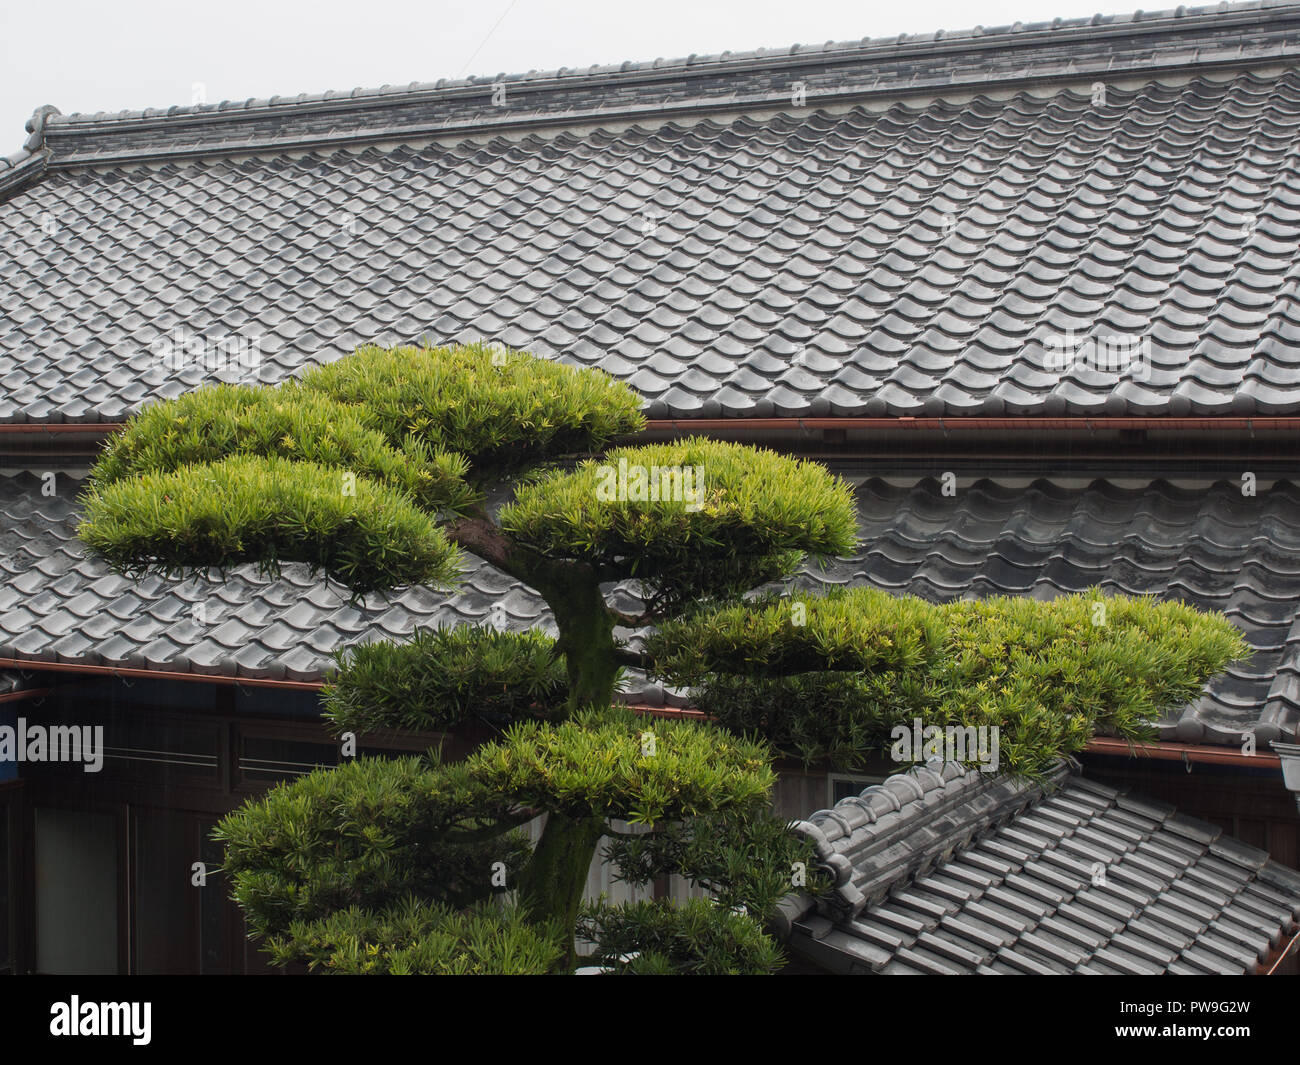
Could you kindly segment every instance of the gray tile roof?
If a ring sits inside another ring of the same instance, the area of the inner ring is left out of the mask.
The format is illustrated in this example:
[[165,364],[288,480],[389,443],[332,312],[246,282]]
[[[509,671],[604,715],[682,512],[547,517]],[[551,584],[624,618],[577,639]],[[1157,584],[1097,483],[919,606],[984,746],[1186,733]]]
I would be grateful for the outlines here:
[[[864,583],[937,601],[1013,593],[1045,598],[1095,585],[1112,592],[1176,597],[1203,608],[1221,610],[1244,632],[1256,653],[1212,681],[1197,702],[1172,712],[1158,725],[1161,740],[1241,745],[1243,731],[1254,731],[1262,750],[1271,739],[1295,740],[1300,709],[1300,489],[1291,483],[1264,484],[1253,499],[1228,482],[1181,489],[1160,481],[1127,489],[1105,481],[1078,484],[1042,479],[1026,484],[978,482],[948,499],[933,480],[901,488],[873,477],[859,481],[859,519],[866,545],[857,556],[805,574],[802,583]],[[489,623],[554,631],[549,610],[532,592],[471,558],[460,592],[450,597],[410,588],[387,602],[376,596],[357,606],[294,566],[278,581],[267,581],[242,566],[224,583],[195,576],[176,582],[152,576],[136,584],[83,557],[75,538],[75,484],[67,480],[54,499],[41,496],[39,479],[26,475],[0,479],[0,658],[305,681],[319,679],[331,651],[361,640],[404,637],[418,626]],[[635,679],[629,694],[651,704],[680,699]],[[630,612],[636,603],[627,595],[615,604]]]
[[799,823],[836,879],[835,889],[811,909],[806,898],[791,898],[784,904],[791,949],[821,966],[845,974],[1250,974],[1286,942],[1300,923],[1300,874],[1205,822],[1177,815],[1169,805],[1144,800],[1086,780],[1063,766],[1043,787],[984,775],[952,763],[934,763],[891,778]]
[[[357,94],[336,100],[261,101],[184,113],[82,118],[37,112],[29,151],[0,168],[0,422],[118,421],[141,404],[225,376],[219,344],[233,335],[259,338],[257,377],[273,382],[369,341],[485,339],[613,373],[644,394],[651,417],[1300,414],[1300,185],[1296,133],[1300,126],[1300,6],[1289,4],[1021,27],[990,32],[540,77],[537,100],[492,119],[484,83]],[[1065,371],[1050,367],[1052,346],[1067,336],[1133,343],[1116,357],[1079,355]],[[790,62],[810,64],[808,107],[789,104]],[[179,330],[207,344],[167,365],[160,345]],[[1002,79],[995,94],[969,81],[982,72]],[[1091,85],[1104,65],[1105,101],[1095,103]]]

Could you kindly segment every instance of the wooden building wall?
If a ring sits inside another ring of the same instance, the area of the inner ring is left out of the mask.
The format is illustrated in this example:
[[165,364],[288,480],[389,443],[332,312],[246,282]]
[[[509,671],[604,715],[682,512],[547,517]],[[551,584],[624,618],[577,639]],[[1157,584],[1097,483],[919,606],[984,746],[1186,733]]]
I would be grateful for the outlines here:
[[[144,684],[132,690],[53,699],[38,709],[42,721],[118,722],[105,739],[115,750],[102,773],[86,774],[77,766],[24,766],[23,779],[0,786],[0,898],[10,918],[0,930],[0,972],[12,957],[16,971],[37,970],[37,822],[43,810],[51,830],[70,832],[78,812],[96,832],[111,823],[116,884],[113,918],[119,927],[115,971],[147,973],[250,973],[271,971],[259,951],[245,937],[242,917],[218,873],[202,889],[190,885],[190,868],[197,860],[219,869],[220,854],[207,836],[218,818],[276,782],[337,755],[337,744],[316,715],[314,697],[278,718],[261,708],[248,713],[229,693],[194,684],[191,705],[149,704]],[[1300,868],[1300,814],[1277,773],[1195,765],[1189,774],[1180,763],[1144,759],[1088,757],[1084,769],[1091,778],[1172,803],[1183,812],[1212,822],[1291,867]],[[884,778],[885,772],[848,776],[782,763],[773,805],[782,818],[799,820]],[[639,889],[618,880],[616,871],[597,859],[590,871],[586,895],[615,903],[653,897],[685,898],[704,894],[676,876]],[[379,746],[393,750],[424,750],[439,737],[395,734]],[[527,827],[534,836],[540,829],[539,820]]]

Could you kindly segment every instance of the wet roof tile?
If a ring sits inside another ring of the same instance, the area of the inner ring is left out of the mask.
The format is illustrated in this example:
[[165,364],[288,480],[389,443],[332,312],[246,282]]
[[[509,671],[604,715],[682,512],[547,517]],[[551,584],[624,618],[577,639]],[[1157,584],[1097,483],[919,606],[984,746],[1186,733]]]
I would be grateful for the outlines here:
[[[966,875],[991,836],[1041,824],[1046,803],[1066,803],[1081,812],[1075,824],[1060,823],[1067,838],[1081,834],[1104,835],[1132,824],[1120,803],[1133,804],[1127,794],[1093,783],[1062,763],[1042,784],[1014,786],[952,763],[934,762],[901,775],[911,781],[906,800],[887,817],[842,831],[845,816],[868,792],[813,814],[795,826],[810,838],[820,858],[837,876],[838,885],[824,897],[790,896],[788,914],[804,913],[787,927],[792,950],[837,971],[850,971],[835,955],[853,956],[853,941],[871,947],[871,971],[887,974],[909,968],[927,972],[1017,971],[1031,974],[1105,972],[1129,974],[1251,972],[1300,927],[1300,876],[1231,839],[1225,848],[1250,859],[1234,865],[1235,880],[1201,920],[1168,901],[1191,882],[1220,874],[1225,862],[1206,851],[1179,851],[1171,892],[1144,894],[1118,888],[1105,870],[1082,883],[1034,881],[1043,860],[1031,861],[1024,872],[999,872],[995,864],[976,860],[977,876]],[[935,860],[927,848],[917,848],[882,879],[874,869],[859,877],[855,854],[890,849],[891,841],[923,838],[935,824],[942,824],[950,854]],[[1179,842],[1204,831],[1197,822],[1163,810],[1159,819],[1148,821],[1143,843]],[[1052,841],[1040,830],[1022,833],[1045,857]],[[809,950],[808,920],[814,912],[821,933],[819,950]],[[1253,907],[1263,890],[1277,898],[1272,911]],[[937,895],[935,886],[952,878],[963,890]],[[872,884],[869,896],[856,889],[865,880]]]

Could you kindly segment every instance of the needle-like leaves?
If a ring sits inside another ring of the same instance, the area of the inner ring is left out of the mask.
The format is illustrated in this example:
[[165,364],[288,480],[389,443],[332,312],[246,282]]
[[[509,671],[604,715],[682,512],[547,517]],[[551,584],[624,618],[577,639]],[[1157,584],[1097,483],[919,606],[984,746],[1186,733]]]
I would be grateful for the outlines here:
[[140,474],[172,472],[190,465],[209,464],[238,455],[293,459],[350,472],[400,490],[425,509],[461,512],[476,500],[476,494],[464,480],[468,463],[459,455],[437,452],[403,440],[401,448],[391,446],[381,433],[364,425],[365,409],[344,404],[290,382],[280,387],[214,385],[145,408],[112,438],[90,474],[93,485],[103,487]]
[[1033,776],[1043,773],[1061,754],[1081,750],[1097,731],[1140,741],[1159,714],[1194,699],[1204,682],[1250,648],[1224,616],[1200,612],[1182,603],[1084,593],[1046,602],[1016,597],[934,604],[864,588],[703,609],[662,626],[646,642],[659,674],[676,684],[695,686],[695,703],[730,729],[764,736],[779,753],[850,769],[864,767],[890,750],[894,726],[997,727],[1000,731],[1000,767]]
[[366,410],[366,423],[397,443],[411,436],[437,449],[464,455],[476,480],[488,480],[509,472],[527,469],[554,457],[602,450],[615,436],[638,431],[644,426],[640,397],[625,385],[596,370],[574,368],[526,354],[476,345],[449,347],[362,347],[356,354],[307,372],[301,386]]
[[554,640],[539,632],[499,632],[490,628],[460,627],[417,631],[409,641],[402,643],[377,642],[359,645],[337,654],[338,672],[323,692],[326,714],[337,730],[364,733],[385,727],[436,731],[475,721],[493,724],[529,717],[555,717],[563,711],[568,694],[568,680],[562,659],[555,655]]
[[275,575],[283,563],[302,562],[360,594],[415,584],[450,585],[459,573],[459,555],[429,514],[415,506],[405,494],[368,480],[306,462],[241,456],[215,463],[187,466],[167,473],[147,473],[91,489],[83,500],[85,514],[78,533],[88,548],[124,573],[182,574],[188,569],[225,569],[241,563],[256,563],[264,573]]
[[501,525],[519,542],[548,557],[575,559],[611,568],[641,580],[663,604],[665,617],[699,597],[735,596],[769,580],[791,573],[806,553],[821,557],[847,553],[856,543],[856,514],[851,487],[818,464],[743,445],[694,438],[676,443],[613,449],[603,459],[584,462],[574,470],[550,473],[522,486],[500,516]]

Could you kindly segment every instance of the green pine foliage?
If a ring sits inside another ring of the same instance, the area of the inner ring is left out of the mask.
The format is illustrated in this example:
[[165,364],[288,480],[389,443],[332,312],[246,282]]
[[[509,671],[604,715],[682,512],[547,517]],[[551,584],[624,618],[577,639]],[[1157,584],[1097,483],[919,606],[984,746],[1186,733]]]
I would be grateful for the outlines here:
[[646,637],[645,646],[658,675],[678,686],[699,685],[709,674],[720,673],[777,677],[813,671],[905,672],[926,668],[941,650],[946,631],[939,608],[915,597],[895,596],[867,586],[848,589],[831,589],[821,594],[792,594],[787,597],[766,596],[747,602],[703,604],[686,615],[666,620]]
[[432,450],[407,440],[400,448],[392,446],[380,432],[365,426],[366,409],[339,403],[290,381],[277,387],[212,385],[144,409],[111,439],[91,472],[92,484],[102,487],[140,474],[173,472],[189,466],[210,464],[235,455],[278,457],[351,472],[403,492],[425,510],[461,512],[477,501],[477,495],[464,480],[469,466],[462,456]]
[[704,723],[686,720],[650,719],[613,707],[605,712],[584,711],[557,726],[527,721],[511,727],[500,740],[482,746],[468,757],[466,767],[483,786],[524,806],[536,806],[574,818],[598,818],[650,824],[734,808],[753,812],[762,808],[776,779],[766,747]]
[[409,897],[383,910],[373,911],[353,907],[314,921],[294,921],[285,935],[271,937],[267,947],[274,964],[306,963],[309,970],[334,975],[544,975],[558,970],[564,954],[560,930],[528,920],[521,910],[482,903],[461,911]]
[[397,444],[411,435],[435,448],[465,456],[475,478],[491,478],[528,468],[553,457],[599,451],[618,435],[637,432],[644,426],[640,397],[627,386],[600,372],[574,368],[526,354],[476,344],[452,347],[362,347],[353,355],[307,372],[301,386],[365,410],[366,423]]
[[[512,910],[504,920],[475,905],[520,883],[532,850],[512,828],[541,811],[566,818],[626,821],[652,827],[650,834],[620,840],[635,849],[660,832],[664,841],[629,853],[632,877],[668,871],[698,875],[703,886],[720,888],[723,903],[748,909],[735,915],[716,904],[681,918],[635,909],[601,916],[618,943],[644,926],[654,930],[653,951],[679,972],[771,971],[781,960],[761,921],[792,883],[793,862],[815,867],[806,841],[789,835],[766,806],[774,778],[766,748],[701,722],[644,719],[613,708],[605,714],[587,712],[560,724],[522,722],[460,763],[445,766],[424,758],[361,759],[304,775],[224,818],[215,835],[226,847],[225,872],[253,934],[262,937],[277,964],[298,961],[325,972],[519,972],[564,969],[554,944],[562,939],[530,910],[530,932]],[[452,911],[466,911],[468,924],[449,920]]]
[[221,570],[243,563],[256,563],[263,573],[277,575],[283,563],[300,562],[361,594],[416,584],[450,587],[460,573],[460,556],[433,519],[399,491],[345,472],[300,461],[239,455],[216,463],[186,466],[167,472],[142,474],[92,488],[82,499],[84,514],[78,534],[90,550],[121,571],[134,576],[149,571],[178,576],[195,567]]
[[[793,575],[808,554],[820,560],[854,550],[858,533],[852,489],[821,465],[742,445],[699,439],[604,450],[645,425],[637,394],[605,374],[484,346],[368,348],[279,386],[213,386],[145,409],[106,447],[83,498],[82,542],[121,572],[174,574],[253,562],[267,575],[299,562],[361,594],[412,585],[448,587],[459,573],[457,544],[534,589],[547,600],[561,637],[464,629],[420,631],[407,645],[369,644],[340,653],[323,703],[334,730],[497,728],[499,735],[453,766],[425,758],[360,759],[283,784],[224,818],[219,827],[231,892],[275,961],[333,973],[533,973],[570,971],[577,963],[574,932],[598,943],[593,960],[627,973],[769,973],[782,959],[764,924],[788,890],[823,891],[829,882],[809,845],[772,814],[773,752],[852,769],[889,750],[894,725],[998,725],[1002,769],[1035,776],[1100,730],[1138,739],[1159,711],[1193,698],[1206,678],[1249,649],[1225,619],[1176,604],[1081,595],[1046,603],[1020,599],[937,605],[866,589],[743,602],[752,588]],[[633,649],[615,644],[615,626],[658,621],[646,644],[650,666],[672,684],[692,687],[707,722],[642,716],[608,705]],[[715,901],[578,907],[601,836],[623,879],[637,885],[675,874],[711,892]],[[645,602],[631,617],[607,607],[609,582],[630,578]],[[491,480],[520,479],[495,521],[483,505]],[[518,829],[546,814],[535,846]]]
[[493,884],[493,863],[504,863],[507,883],[512,883],[528,855],[528,844],[512,830],[521,820],[509,802],[485,789],[462,765],[440,765],[420,757],[385,759],[366,757],[314,772],[282,785],[224,817],[213,836],[226,845],[224,870],[253,935],[284,937],[294,921],[316,921],[352,907],[378,911],[409,896],[459,908],[484,899],[500,888]]
[[1195,698],[1205,680],[1250,650],[1239,633],[1223,616],[1203,613],[1180,603],[1082,593],[1047,602],[1011,597],[936,605],[861,588],[793,599],[804,604],[806,624],[793,625],[792,602],[768,600],[701,611],[665,625],[647,641],[660,673],[675,683],[694,684],[696,705],[729,729],[763,735],[780,754],[856,769],[891,750],[890,730],[920,718],[924,726],[999,726],[1001,768],[1031,776],[1041,776],[1060,755],[1080,750],[1098,730],[1135,741],[1147,738],[1159,713]]
[[[849,552],[856,544],[856,514],[851,487],[818,464],[792,459],[767,450],[693,437],[679,442],[610,450],[602,459],[586,461],[573,470],[550,472],[519,487],[514,502],[501,510],[500,525],[519,543],[548,558],[575,559],[642,581],[667,617],[699,597],[734,597],[764,582],[791,574],[807,553],[821,558]],[[624,471],[645,471],[645,493],[655,487],[657,499],[647,497]]]
[[579,919],[579,935],[600,945],[586,962],[611,968],[615,974],[638,975],[765,975],[773,973],[785,962],[780,947],[752,915],[727,909],[710,900],[694,899],[680,905],[662,899],[615,906],[586,905]]
[[802,673],[788,677],[748,677],[737,674],[713,674],[691,691],[694,704],[719,723],[742,734],[762,735],[777,755],[843,771],[864,770],[890,749],[890,731],[896,724],[910,727],[917,716],[925,723],[943,726],[951,722],[940,719],[941,690],[929,673],[856,674],[849,672]]
[[463,627],[418,630],[409,641],[400,645],[382,641],[358,645],[335,654],[337,672],[322,693],[326,714],[338,732],[351,731],[361,734],[385,728],[439,731],[474,722],[496,725],[531,718],[556,718],[562,714],[569,691],[564,662],[555,655],[555,641],[541,632],[499,632],[489,627]]

